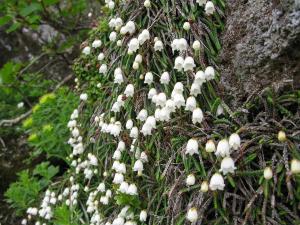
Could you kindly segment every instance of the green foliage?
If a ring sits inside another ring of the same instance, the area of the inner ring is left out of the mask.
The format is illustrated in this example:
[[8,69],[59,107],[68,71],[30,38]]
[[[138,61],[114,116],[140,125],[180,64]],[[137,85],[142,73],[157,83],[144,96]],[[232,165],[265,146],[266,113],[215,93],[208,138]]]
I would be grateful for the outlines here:
[[27,170],[22,171],[18,175],[18,180],[10,185],[9,189],[6,191],[5,196],[7,200],[16,211],[17,215],[21,215],[30,205],[34,205],[39,199],[39,195],[41,190],[42,190],[48,186],[52,178],[58,173],[59,169],[49,164],[49,162],[44,162],[36,166],[32,173]]
[[23,122],[23,127],[29,132],[29,136],[28,140],[30,145],[34,147],[34,151],[33,155],[36,156],[43,152],[47,154],[48,157],[53,156],[61,158],[65,158],[69,153],[69,147],[66,142],[69,136],[69,131],[67,127],[67,123],[69,120],[69,116],[74,109],[78,103],[78,97],[67,88],[61,88],[54,93],[47,94],[41,97],[38,104],[34,106],[32,115],[28,119]]
[[18,174],[19,178],[17,182],[11,184],[8,190],[6,191],[5,196],[12,207],[16,209],[17,216],[18,215],[19,215],[25,211],[29,205],[30,205],[34,204],[37,200],[42,187],[40,183],[37,178],[33,177],[31,177],[27,169],[23,171]]
[[[37,101],[38,97],[46,93],[48,88],[50,88],[53,86],[53,82],[49,80],[44,79],[43,75],[34,73],[19,73],[24,66],[21,64],[10,61],[5,64],[0,70],[0,120],[5,119],[10,119],[18,116],[26,111],[32,102]],[[0,135],[4,138],[14,134],[14,132],[18,133],[18,127],[12,127],[8,128],[0,128]],[[21,102],[25,102],[24,107],[18,109],[17,104]]]
[[62,5],[62,2],[58,0],[34,0],[29,3],[25,0],[4,0],[1,4],[0,9],[0,13],[3,15],[0,19],[0,26],[6,25],[7,29],[6,30],[7,33],[13,32],[23,27],[29,27],[34,29],[45,20],[51,23],[54,27],[62,28],[61,19],[66,20],[69,25],[62,29],[66,30],[71,29],[77,25],[78,22],[79,21],[73,18],[81,15],[79,14],[86,9],[87,1],[85,0],[71,0],[65,1]]

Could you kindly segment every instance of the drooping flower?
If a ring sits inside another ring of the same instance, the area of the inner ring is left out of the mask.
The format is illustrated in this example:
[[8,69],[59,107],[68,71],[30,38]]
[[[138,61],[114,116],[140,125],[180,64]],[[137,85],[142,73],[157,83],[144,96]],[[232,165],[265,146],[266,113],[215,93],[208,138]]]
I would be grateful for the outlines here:
[[142,109],[137,116],[137,119],[141,121],[145,121],[147,118],[148,114],[146,109]]
[[270,167],[266,167],[264,170],[264,177],[267,181],[268,180],[272,179],[273,175],[272,169]]
[[183,29],[187,31],[190,30],[190,23],[189,22],[185,22],[183,25]]
[[91,51],[91,48],[88,46],[87,46],[83,49],[82,53],[86,55],[89,55]]
[[281,142],[285,142],[287,138],[286,137],[286,133],[283,131],[279,131],[278,134],[278,140]]
[[189,174],[186,179],[186,184],[187,186],[191,186],[195,184],[196,179],[194,175],[193,174]]
[[153,83],[153,74],[151,72],[147,72],[145,76],[144,83],[151,85],[149,84]]
[[158,94],[157,97],[156,105],[162,107],[164,107],[166,102],[166,98],[167,100],[166,95],[164,92],[162,92]]
[[205,148],[206,152],[210,153],[215,151],[216,149],[216,148],[215,144],[213,140],[208,140],[205,146]]
[[124,81],[122,73],[118,73],[114,75],[114,83],[118,84],[122,84]]
[[122,193],[127,193],[129,185],[127,182],[123,181],[120,185],[118,190]]
[[139,48],[139,42],[137,38],[132,38],[128,44],[128,47],[131,52],[136,52]]
[[142,55],[138,54],[137,54],[134,61],[138,63],[142,63]]
[[151,101],[153,97],[157,95],[157,92],[155,88],[151,88],[148,93],[148,99],[151,99]]
[[161,84],[168,84],[170,81],[170,76],[168,72],[164,72],[161,76],[160,81]]
[[194,41],[192,46],[195,51],[201,50],[200,49],[201,45],[199,41],[197,40]]
[[208,66],[205,70],[205,76],[207,81],[211,80],[215,78],[215,71],[213,67],[212,66]]
[[137,127],[133,127],[130,132],[130,137],[136,139],[138,136],[138,128]]
[[127,97],[133,97],[134,93],[134,86],[132,84],[128,84],[125,89],[124,93],[126,96]]
[[206,5],[205,6],[205,11],[207,15],[212,15],[215,11],[215,7],[212,1],[207,1]]
[[183,95],[181,94],[175,94],[173,98],[173,100],[177,109],[178,108],[185,106],[185,100]]
[[187,142],[186,150],[185,154],[193,155],[194,154],[199,154],[198,150],[199,148],[197,140],[193,139],[189,139],[188,144]]
[[218,173],[216,173],[211,177],[209,187],[212,191],[219,190],[224,190],[225,185],[224,180],[222,175]]
[[130,184],[127,191],[127,194],[132,195],[137,195],[138,193],[137,192],[137,188],[135,184]]
[[194,206],[193,208],[190,208],[187,213],[186,217],[189,222],[193,223],[197,221],[198,219],[198,215],[197,210]]
[[150,39],[150,34],[148,30],[146,29],[144,29],[141,33],[140,35],[139,33],[138,40],[140,45],[143,45],[146,41]]
[[194,82],[191,87],[190,94],[196,97],[197,95],[201,94],[201,85],[199,85],[199,84]]
[[206,76],[204,72],[200,70],[200,71],[197,72],[195,76],[194,83],[196,83],[200,85],[201,86],[206,80]]
[[114,177],[113,182],[115,184],[120,184],[124,181],[124,177],[123,174],[119,173],[116,173]]
[[102,45],[102,41],[100,40],[94,40],[92,44],[93,49],[94,48],[98,48]]
[[193,124],[200,123],[202,122],[203,118],[203,113],[201,109],[199,108],[197,108],[193,110],[192,116],[192,120]]
[[159,40],[155,42],[154,46],[154,50],[157,51],[162,51],[164,46],[163,45],[162,41],[160,40]]
[[88,95],[86,93],[82,93],[80,96],[80,100],[85,101],[88,99]]
[[232,149],[236,150],[240,147],[241,141],[239,135],[236,133],[234,133],[230,135],[229,140],[229,144]]
[[180,56],[178,56],[177,58],[176,56],[174,68],[175,69],[178,71],[182,71],[184,63],[184,59]]
[[96,58],[100,61],[102,61],[105,57],[106,56],[102,53],[99,53],[98,57]]
[[102,64],[99,69],[99,73],[102,74],[106,74],[107,72],[107,65],[106,64]]
[[109,36],[109,40],[113,42],[116,41],[117,35],[118,34],[114,31],[112,32],[111,32]]
[[186,51],[188,46],[188,44],[186,40],[187,39],[182,38],[180,40],[179,38],[178,46],[177,47],[180,52]]
[[166,108],[171,112],[175,112],[176,108],[174,101],[172,99],[168,99],[166,102]]
[[140,160],[137,160],[134,165],[133,170],[134,171],[139,173],[140,175],[144,169],[143,164],[144,163]]
[[223,139],[220,141],[219,142],[217,146],[217,151],[215,153],[216,156],[220,156],[222,157],[229,156],[230,154],[230,146],[228,141],[226,140],[228,139]]
[[144,7],[149,8],[151,7],[151,3],[150,0],[145,0],[144,3]]
[[185,110],[187,111],[191,111],[192,113],[195,108],[196,110],[196,100],[194,96],[189,96],[191,97],[188,97],[186,101],[186,105]]
[[147,219],[147,211],[145,210],[143,210],[140,212],[139,219],[141,222],[145,222]]
[[291,162],[291,170],[292,174],[299,174],[300,172],[300,161],[296,159],[293,159]]
[[200,191],[204,193],[208,191],[209,185],[208,187],[208,182],[207,181],[203,181],[201,184],[201,186]]
[[185,72],[188,71],[193,71],[193,69],[196,65],[195,66],[194,59],[192,57],[188,56],[189,57],[186,57],[184,61],[183,68]]
[[230,157],[227,157],[223,158],[223,159],[221,163],[221,169],[219,171],[223,173],[223,175],[226,175],[228,173],[234,173],[234,171],[236,168],[234,164],[234,162],[232,158]]

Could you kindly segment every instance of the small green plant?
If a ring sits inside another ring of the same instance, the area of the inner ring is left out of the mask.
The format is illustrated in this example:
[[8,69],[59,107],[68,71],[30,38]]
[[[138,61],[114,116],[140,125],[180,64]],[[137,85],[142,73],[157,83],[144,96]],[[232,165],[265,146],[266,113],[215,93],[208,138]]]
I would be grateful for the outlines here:
[[32,115],[22,123],[25,130],[29,132],[29,138],[28,136],[29,145],[33,147],[34,149],[33,155],[36,156],[43,152],[47,154],[48,157],[53,156],[63,158],[67,156],[69,151],[69,147],[66,143],[68,139],[69,131],[67,127],[67,123],[69,120],[69,116],[78,102],[78,98],[67,88],[61,88],[55,93],[50,93],[45,95],[40,98],[39,103],[34,106]]

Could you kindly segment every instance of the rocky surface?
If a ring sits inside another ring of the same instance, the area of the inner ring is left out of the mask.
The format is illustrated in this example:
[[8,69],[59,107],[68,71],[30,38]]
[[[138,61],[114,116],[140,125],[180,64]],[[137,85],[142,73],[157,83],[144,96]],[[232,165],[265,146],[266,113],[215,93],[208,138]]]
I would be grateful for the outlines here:
[[227,93],[232,98],[228,100],[232,106],[238,106],[250,96],[259,94],[264,88],[271,85],[276,89],[287,86],[294,88],[300,87],[300,0],[228,0],[227,21],[225,30],[222,37],[223,46],[220,67],[221,65],[222,82]]

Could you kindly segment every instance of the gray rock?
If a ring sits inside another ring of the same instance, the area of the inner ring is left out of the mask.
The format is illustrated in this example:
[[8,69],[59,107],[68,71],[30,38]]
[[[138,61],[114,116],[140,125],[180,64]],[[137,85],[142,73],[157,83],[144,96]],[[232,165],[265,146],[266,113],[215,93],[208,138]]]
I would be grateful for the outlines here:
[[229,94],[234,100],[231,104],[238,105],[250,95],[258,93],[266,87],[272,85],[277,87],[281,87],[287,83],[295,88],[300,86],[300,22],[300,0],[228,0],[227,3],[228,8],[227,13],[227,25],[222,37],[223,48],[220,56],[221,60],[221,69],[222,83]]

